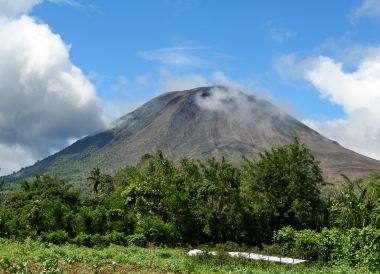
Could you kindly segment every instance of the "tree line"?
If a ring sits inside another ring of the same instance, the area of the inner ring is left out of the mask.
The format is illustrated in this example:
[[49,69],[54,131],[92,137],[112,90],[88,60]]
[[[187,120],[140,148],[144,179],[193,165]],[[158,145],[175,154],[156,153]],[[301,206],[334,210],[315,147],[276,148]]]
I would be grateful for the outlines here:
[[[258,159],[245,159],[239,168],[224,159],[218,161],[212,158],[204,162],[194,159],[184,158],[177,162],[171,161],[159,151],[155,155],[145,154],[136,165],[126,166],[117,170],[112,175],[103,173],[99,168],[93,169],[86,180],[90,193],[83,193],[56,177],[48,175],[37,175],[32,179],[19,182],[16,189],[0,194],[0,237],[20,239],[30,238],[58,244],[67,243],[90,246],[114,243],[124,245],[130,244],[143,246],[149,242],[159,245],[177,246],[175,245],[222,243],[230,241],[242,244],[259,246],[273,242],[276,237],[284,242],[286,232],[289,227],[296,231],[308,229],[319,233],[327,229],[347,230],[354,228],[361,229],[370,227],[376,230],[380,228],[380,174],[373,174],[366,180],[351,180],[344,176],[345,184],[337,189],[332,188],[328,191],[320,191],[329,188],[324,181],[318,162],[305,145],[297,141],[260,154]],[[293,230],[287,234],[296,237]]]

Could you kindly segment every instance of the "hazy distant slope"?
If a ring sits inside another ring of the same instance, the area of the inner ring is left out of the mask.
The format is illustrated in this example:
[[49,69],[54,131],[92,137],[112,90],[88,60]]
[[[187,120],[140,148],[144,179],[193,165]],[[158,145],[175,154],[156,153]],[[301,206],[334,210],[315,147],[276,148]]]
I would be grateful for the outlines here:
[[86,176],[93,167],[98,166],[108,170],[114,169],[127,164],[135,163],[144,152],[154,153],[158,149],[163,150],[166,155],[175,160],[185,156],[204,159],[214,156],[219,158],[223,156],[237,164],[241,162],[243,154],[249,157],[257,157],[258,153],[276,146],[291,142],[297,137],[308,145],[312,152],[320,161],[326,178],[330,180],[340,180],[340,173],[345,173],[353,178],[367,175],[371,171],[380,171],[380,162],[353,152],[326,138],[280,110],[268,102],[254,96],[246,95],[238,91],[221,87],[203,87],[190,90],[173,92],[163,94],[151,100],[139,108],[116,121],[115,126],[109,130],[83,139],[56,154],[45,159],[6,178],[10,180],[29,177],[37,172],[42,173],[48,172],[59,175],[73,181],[77,181]]

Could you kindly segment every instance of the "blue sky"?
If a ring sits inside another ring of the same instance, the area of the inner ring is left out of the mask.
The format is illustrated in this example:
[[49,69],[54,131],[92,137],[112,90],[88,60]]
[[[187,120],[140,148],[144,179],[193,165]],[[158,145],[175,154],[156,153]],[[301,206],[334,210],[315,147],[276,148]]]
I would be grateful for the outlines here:
[[[124,111],[129,111],[131,107],[155,95],[158,91],[159,69],[166,69],[173,73],[182,75],[191,73],[209,75],[216,71],[221,71],[228,77],[235,80],[254,81],[259,89],[264,89],[280,100],[284,100],[293,105],[294,114],[301,118],[331,118],[340,117],[344,114],[339,107],[319,98],[319,92],[306,83],[294,83],[280,77],[273,65],[275,59],[283,54],[294,53],[306,56],[331,39],[340,47],[345,47],[351,43],[377,44],[380,40],[379,25],[377,21],[363,18],[352,24],[350,17],[353,11],[361,5],[361,1],[336,0],[332,1],[258,1],[242,0],[238,1],[196,0],[167,0],[143,1],[80,1],[78,5],[57,4],[47,2],[34,8],[32,15],[47,23],[54,33],[58,33],[66,43],[71,45],[71,60],[88,75],[96,75],[98,79],[93,79],[100,97],[127,101]],[[177,47],[185,49],[177,52],[203,62],[203,64],[173,65],[159,60],[146,60],[140,53],[162,49],[173,49]],[[112,88],[117,82],[120,76],[127,78],[124,94],[115,94]],[[136,77],[145,75],[150,81],[144,88],[135,83]]]
[[45,157],[81,137],[104,128],[110,120],[129,112],[151,98],[163,92],[214,84],[232,85],[266,98],[324,135],[357,152],[380,160],[380,31],[380,0],[324,0],[312,1],[290,0],[233,0],[115,0],[111,1],[67,0],[0,0],[0,69],[0,73],[5,81],[0,82],[0,146],[0,174],[10,172]]

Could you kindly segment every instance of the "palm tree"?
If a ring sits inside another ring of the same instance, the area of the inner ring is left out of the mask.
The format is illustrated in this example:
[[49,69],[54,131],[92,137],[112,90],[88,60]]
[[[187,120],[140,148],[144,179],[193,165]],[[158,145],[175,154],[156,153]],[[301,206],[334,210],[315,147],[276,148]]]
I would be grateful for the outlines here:
[[96,167],[90,172],[90,176],[86,179],[92,184],[93,190],[93,191],[97,196],[99,189],[99,187],[101,183],[102,179],[102,175],[100,169],[97,167]]
[[369,225],[377,216],[379,212],[379,208],[378,206],[379,202],[373,190],[363,185],[363,180],[357,180],[351,181],[346,175],[341,174],[345,181],[345,185],[342,190],[336,195],[332,199],[331,211],[334,215],[333,222],[340,227],[356,227],[360,228]]

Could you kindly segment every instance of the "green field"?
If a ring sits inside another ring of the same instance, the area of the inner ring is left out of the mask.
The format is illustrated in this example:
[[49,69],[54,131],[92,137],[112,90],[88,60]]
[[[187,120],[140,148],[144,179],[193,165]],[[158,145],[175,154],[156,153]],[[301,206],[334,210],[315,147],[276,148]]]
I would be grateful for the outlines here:
[[325,264],[283,265],[262,261],[255,261],[237,258],[230,258],[222,254],[215,257],[206,256],[190,257],[186,255],[189,249],[181,248],[176,249],[153,247],[148,248],[132,247],[125,247],[113,245],[105,248],[90,248],[68,245],[58,246],[29,240],[22,242],[0,239],[0,273],[118,273],[374,273],[365,268],[356,268],[343,265]]

